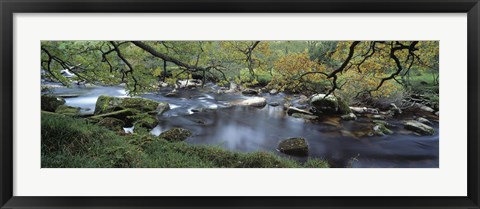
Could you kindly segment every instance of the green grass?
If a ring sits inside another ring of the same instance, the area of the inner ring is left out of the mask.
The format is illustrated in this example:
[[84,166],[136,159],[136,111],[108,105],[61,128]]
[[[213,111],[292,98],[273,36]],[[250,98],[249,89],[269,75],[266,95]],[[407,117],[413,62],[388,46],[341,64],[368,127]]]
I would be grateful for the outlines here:
[[42,155],[41,163],[44,168],[168,168],[274,168],[329,167],[327,162],[317,159],[310,159],[306,162],[301,164],[291,159],[281,157],[269,152],[262,152],[244,153],[228,151],[216,146],[192,145],[182,142],[169,142],[159,137],[151,136],[144,128],[135,129],[137,133],[130,135],[124,135],[94,124],[86,120],[42,111],[41,119]]
[[439,85],[436,85],[434,81],[434,78],[431,73],[421,73],[423,74],[412,76],[411,76],[409,81],[413,91],[420,92],[437,92],[439,87]]

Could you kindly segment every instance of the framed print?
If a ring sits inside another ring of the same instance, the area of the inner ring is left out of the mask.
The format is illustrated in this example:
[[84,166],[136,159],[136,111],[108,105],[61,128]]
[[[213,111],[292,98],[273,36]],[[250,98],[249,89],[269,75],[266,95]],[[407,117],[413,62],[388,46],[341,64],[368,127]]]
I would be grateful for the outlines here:
[[230,1],[151,1],[137,2],[127,1],[2,1],[1,66],[1,192],[1,208],[212,208],[372,208],[478,208],[478,111],[479,1],[350,1]]

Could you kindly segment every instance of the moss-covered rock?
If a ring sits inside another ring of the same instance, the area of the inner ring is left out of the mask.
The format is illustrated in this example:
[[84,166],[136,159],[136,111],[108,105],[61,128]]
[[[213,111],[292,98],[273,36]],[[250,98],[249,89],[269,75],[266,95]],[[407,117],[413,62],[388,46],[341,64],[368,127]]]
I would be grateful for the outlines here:
[[173,142],[183,141],[185,140],[192,135],[192,132],[189,130],[181,128],[172,128],[172,129],[165,131],[158,136],[168,141]]
[[62,114],[70,116],[78,116],[80,111],[80,108],[76,107],[73,107],[65,105],[61,105],[56,108],[55,113]]
[[431,127],[418,121],[413,120],[409,120],[404,122],[404,127],[405,129],[413,131],[422,135],[433,135],[435,132],[435,130]]
[[377,123],[377,125],[376,123],[372,129],[373,129],[373,134],[379,136],[381,136],[393,134],[393,131],[392,131],[385,126],[385,125],[381,123]]
[[344,115],[352,113],[352,111],[349,106],[343,99],[339,98],[337,98],[338,100],[338,114]]
[[125,110],[120,110],[103,114],[97,115],[95,115],[89,118],[93,121],[99,121],[106,117],[115,118],[123,121],[128,125],[132,124],[133,121],[131,120],[130,116],[133,116],[137,114],[139,112],[133,109],[123,109]]
[[156,117],[148,114],[138,114],[136,115],[127,117],[131,120],[135,122],[132,123],[136,126],[134,127],[141,127],[149,129],[153,129],[154,127],[158,125],[158,121]]
[[95,108],[95,113],[96,115],[108,113],[126,109],[134,109],[144,113],[151,112],[156,112],[160,111],[162,113],[170,108],[169,107],[168,103],[161,103],[150,99],[140,98],[124,98],[107,96],[101,95],[97,100]]
[[41,110],[52,112],[56,112],[54,111],[60,106],[65,104],[65,100],[63,98],[59,98],[55,96],[49,95],[42,95],[41,98]]
[[160,115],[169,110],[170,110],[170,107],[168,103],[166,102],[159,102],[157,106],[156,110],[155,110],[157,115]]
[[277,149],[281,152],[289,155],[300,156],[308,156],[309,150],[308,144],[306,140],[303,138],[298,137],[294,138],[290,138],[282,141],[278,144],[278,148]]
[[343,115],[351,113],[350,107],[343,100],[332,95],[325,96],[327,95],[325,94],[314,94],[310,99],[310,103],[315,109],[317,114],[338,114]]
[[110,117],[106,117],[102,119],[97,123],[97,124],[105,127],[111,130],[115,131],[119,131],[123,130],[124,125],[125,127],[125,122],[121,120],[114,118]]

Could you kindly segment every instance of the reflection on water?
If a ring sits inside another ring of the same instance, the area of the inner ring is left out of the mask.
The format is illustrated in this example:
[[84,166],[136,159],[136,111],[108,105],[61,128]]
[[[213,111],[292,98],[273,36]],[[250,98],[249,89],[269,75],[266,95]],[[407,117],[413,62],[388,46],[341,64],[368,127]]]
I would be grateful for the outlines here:
[[[173,97],[164,97],[167,91],[156,94],[148,94],[141,96],[159,101],[164,101],[170,103],[171,109],[159,118],[159,125],[150,132],[156,136],[172,127],[182,127],[190,130],[195,134],[187,140],[187,143],[216,145],[232,150],[247,152],[262,150],[273,152],[279,155],[286,156],[276,151],[276,146],[280,140],[291,137],[305,137],[310,145],[310,157],[324,158],[336,167],[350,166],[355,167],[439,167],[438,157],[439,147],[438,122],[434,126],[438,134],[431,136],[416,136],[412,134],[405,134],[400,121],[388,121],[398,127],[392,129],[396,134],[388,136],[356,137],[353,132],[370,128],[371,124],[368,119],[361,118],[356,121],[342,121],[337,118],[323,118],[319,121],[311,122],[285,115],[282,105],[276,107],[268,106],[261,108],[242,106],[230,106],[231,102],[247,98],[241,95],[230,95],[209,93],[208,89],[180,91]],[[56,89],[55,94],[81,94],[81,96],[66,99],[67,105],[81,107],[86,112],[93,112],[98,95],[127,96],[122,87],[92,87],[94,88]],[[268,102],[283,102],[283,94],[272,96],[266,95]],[[303,161],[307,159],[295,157],[296,160]]]

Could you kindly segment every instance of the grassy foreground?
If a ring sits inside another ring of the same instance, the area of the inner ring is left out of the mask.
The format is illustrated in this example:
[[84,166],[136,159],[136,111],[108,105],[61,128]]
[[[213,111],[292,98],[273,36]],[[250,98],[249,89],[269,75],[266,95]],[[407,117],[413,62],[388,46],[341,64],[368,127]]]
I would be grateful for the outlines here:
[[327,162],[316,159],[311,159],[302,164],[290,159],[277,156],[272,153],[263,152],[243,153],[227,151],[218,147],[193,145],[182,142],[169,142],[159,137],[150,135],[147,131],[140,129],[135,129],[137,133],[128,135],[115,132],[94,124],[84,119],[74,118],[68,116],[42,111],[41,118],[41,124],[42,156],[41,160],[42,168],[287,168],[315,167],[320,168],[329,167]]

